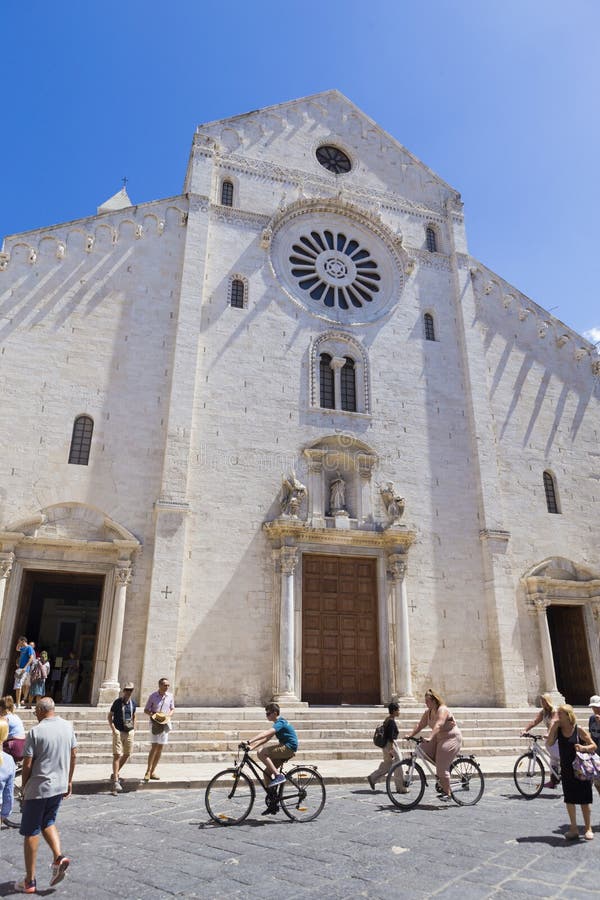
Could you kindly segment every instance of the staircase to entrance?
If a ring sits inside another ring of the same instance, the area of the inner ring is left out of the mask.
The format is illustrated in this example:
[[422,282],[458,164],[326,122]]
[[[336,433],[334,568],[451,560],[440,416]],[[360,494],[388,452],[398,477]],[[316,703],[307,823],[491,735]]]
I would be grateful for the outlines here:
[[[350,706],[326,707],[312,706],[283,709],[283,713],[297,728],[300,744],[297,761],[360,759],[370,760],[372,764],[380,758],[381,751],[372,744],[374,727],[382,720],[387,711],[381,706]],[[173,722],[174,728],[169,737],[168,760],[170,764],[229,762],[235,753],[238,743],[266,728],[264,710],[256,707],[230,708],[183,708],[177,708]],[[452,711],[462,731],[464,742],[463,751],[483,757],[516,755],[526,749],[520,734],[536,712],[530,708],[521,709],[453,707]],[[74,723],[78,741],[78,764],[108,764],[111,757],[111,734],[107,721],[108,709],[99,707],[66,707],[59,705],[56,713]],[[149,743],[148,718],[139,712],[134,754],[147,754]],[[422,713],[423,707],[402,707],[398,723],[401,736],[413,727]],[[35,722],[32,711],[18,710],[28,730]],[[579,723],[586,725],[590,710],[583,708],[576,710]]]

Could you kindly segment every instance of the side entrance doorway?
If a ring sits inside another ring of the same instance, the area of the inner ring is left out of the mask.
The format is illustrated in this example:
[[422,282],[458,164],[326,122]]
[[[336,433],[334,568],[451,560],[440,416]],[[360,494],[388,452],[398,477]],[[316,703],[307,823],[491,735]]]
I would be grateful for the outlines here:
[[[24,571],[14,634],[13,647],[20,635],[25,635],[28,641],[35,641],[36,652],[47,651],[51,665],[50,675],[46,683],[46,693],[59,702],[90,703],[94,671],[98,627],[104,583],[104,575],[45,571]],[[11,693],[14,668],[9,667],[8,680],[5,689]]]
[[302,637],[302,699],[310,703],[338,705],[342,703],[355,704],[373,704],[381,701],[378,641],[377,581],[375,559],[303,554]]
[[587,706],[590,696],[595,693],[593,676],[587,640],[583,606],[564,606],[552,604],[547,609],[548,624],[552,648],[558,690],[565,696],[567,703]]

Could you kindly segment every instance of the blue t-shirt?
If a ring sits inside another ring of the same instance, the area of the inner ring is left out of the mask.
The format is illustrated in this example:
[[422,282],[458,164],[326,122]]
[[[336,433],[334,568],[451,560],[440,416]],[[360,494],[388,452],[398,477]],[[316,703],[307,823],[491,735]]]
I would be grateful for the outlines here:
[[35,655],[34,649],[30,645],[26,645],[21,648],[19,657],[19,661],[18,668],[24,669]]
[[274,730],[279,743],[285,746],[289,749],[295,752],[298,747],[298,741],[297,734],[293,726],[288,721],[281,717],[279,717],[273,725]]

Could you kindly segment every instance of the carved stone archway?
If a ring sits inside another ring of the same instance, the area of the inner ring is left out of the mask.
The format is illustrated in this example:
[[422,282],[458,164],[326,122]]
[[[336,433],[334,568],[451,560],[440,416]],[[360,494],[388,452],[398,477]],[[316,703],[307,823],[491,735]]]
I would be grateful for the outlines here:
[[28,571],[45,571],[77,573],[96,573],[105,575],[99,623],[92,692],[92,702],[108,703],[119,693],[119,669],[127,587],[131,580],[133,558],[142,545],[131,532],[98,509],[82,503],[65,502],[47,507],[22,520],[11,523],[0,530],[0,681],[5,678],[14,658],[13,637],[24,574]]
[[544,683],[539,688],[552,694],[556,703],[564,703],[565,699],[558,689],[556,681],[556,673],[546,609],[552,605],[584,607],[584,616],[586,636],[592,669],[595,691],[600,690],[600,576],[588,568],[561,557],[551,557],[531,568],[522,579],[529,611],[537,618],[541,645]]

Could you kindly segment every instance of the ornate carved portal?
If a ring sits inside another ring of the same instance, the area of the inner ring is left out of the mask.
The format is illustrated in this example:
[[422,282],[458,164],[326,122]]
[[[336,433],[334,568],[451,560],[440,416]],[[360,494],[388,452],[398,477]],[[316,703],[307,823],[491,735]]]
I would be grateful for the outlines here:
[[[5,681],[13,666],[15,630],[37,620],[30,610],[36,584],[51,600],[58,640],[62,631],[64,644],[73,640],[72,649],[81,656],[88,685],[85,696],[93,703],[113,701],[119,691],[119,674],[127,591],[132,575],[132,561],[141,544],[129,531],[96,509],[77,503],[63,503],[44,509],[27,519],[10,525],[0,532],[0,682]],[[77,584],[94,586],[98,599],[84,609],[76,588]],[[56,597],[70,592],[75,596],[72,603],[58,601]],[[63,585],[58,592],[52,586]]]
[[557,703],[567,702],[587,705],[590,696],[600,690],[600,658],[598,609],[600,605],[600,578],[589,570],[564,558],[551,558],[533,567],[523,579],[527,602],[533,615],[537,618],[542,661],[539,693],[549,692]]

